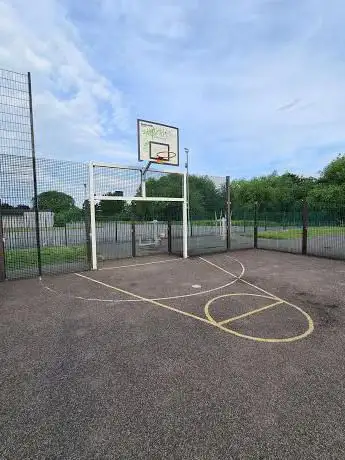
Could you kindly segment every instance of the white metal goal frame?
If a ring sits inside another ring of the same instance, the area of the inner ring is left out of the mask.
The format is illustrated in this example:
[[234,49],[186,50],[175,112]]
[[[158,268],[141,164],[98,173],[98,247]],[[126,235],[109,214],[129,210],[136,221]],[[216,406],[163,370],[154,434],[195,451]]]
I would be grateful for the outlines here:
[[[172,174],[176,174],[181,176],[183,194],[182,192],[182,197],[150,197],[146,196],[145,177],[145,171],[139,167],[129,167],[116,164],[100,162],[89,162],[89,189],[90,221],[90,235],[92,255],[92,270],[97,270],[97,248],[96,225],[96,215],[95,210],[96,202],[105,201],[148,202],[178,202],[182,204],[182,214],[183,258],[188,258],[188,226],[187,203],[187,177],[186,172],[166,170],[151,170],[152,172]],[[141,184],[142,196],[107,196],[95,194],[95,175],[94,173],[95,167],[102,168],[110,168],[110,169],[139,171],[141,174]]]

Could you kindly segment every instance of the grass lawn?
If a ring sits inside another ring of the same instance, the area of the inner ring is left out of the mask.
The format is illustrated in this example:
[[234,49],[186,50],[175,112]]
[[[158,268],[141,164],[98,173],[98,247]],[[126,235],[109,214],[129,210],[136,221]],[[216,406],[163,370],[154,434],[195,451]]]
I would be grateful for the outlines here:
[[[274,231],[270,230],[259,232],[258,235],[259,238],[272,239],[294,239],[302,237],[302,229],[291,228],[291,229]],[[345,235],[345,227],[329,227],[326,226],[322,227],[308,227],[308,237],[326,236],[329,235],[333,236],[338,235]]]
[[[60,247],[46,247],[41,249],[42,265],[51,265],[82,261],[86,260],[86,246],[62,246]],[[6,251],[5,257],[6,270],[16,270],[31,267],[37,267],[37,250],[33,248],[31,249],[14,249]]]

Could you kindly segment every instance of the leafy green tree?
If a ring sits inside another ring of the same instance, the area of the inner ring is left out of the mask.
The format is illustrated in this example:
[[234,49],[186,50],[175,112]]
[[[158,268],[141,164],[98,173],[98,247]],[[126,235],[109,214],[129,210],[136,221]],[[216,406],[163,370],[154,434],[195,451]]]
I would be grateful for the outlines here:
[[189,178],[189,197],[191,217],[202,219],[213,219],[215,215],[215,211],[218,215],[224,208],[224,200],[221,192],[221,188],[217,187],[213,180],[207,176],[199,176],[191,175]]
[[336,159],[332,161],[325,167],[321,173],[320,182],[323,183],[330,184],[345,185],[345,154],[341,155],[339,154]]
[[[119,218],[119,215],[123,213],[125,205],[125,201],[116,201],[102,200],[97,206],[97,213],[99,217],[115,217]],[[104,195],[106,196],[114,197],[119,196],[123,196],[123,191],[117,191],[113,192],[109,192]]]
[[[202,219],[213,219],[216,211],[218,213],[225,207],[222,198],[221,191],[209,177],[205,176],[201,177],[192,175],[189,178],[189,192],[190,212],[192,217]],[[147,202],[137,202],[132,204],[132,212],[133,218],[138,218],[142,220],[181,220],[182,216],[182,208],[181,203],[175,203],[157,202],[153,203]],[[157,179],[151,178],[146,181],[146,190],[147,196],[176,197],[182,197],[182,180],[180,175],[170,174],[172,175],[165,175]],[[139,188],[137,195],[142,194]]]
[[66,211],[59,212],[54,215],[54,225],[57,226],[63,226],[67,224],[68,223],[75,222],[79,222],[84,219],[83,218],[83,212],[80,208],[76,207],[73,207],[73,208]]
[[74,199],[70,196],[62,192],[54,191],[46,191],[48,192],[43,192],[38,195],[38,207],[40,211],[50,211],[56,213],[65,212],[70,210],[74,208],[75,204]]

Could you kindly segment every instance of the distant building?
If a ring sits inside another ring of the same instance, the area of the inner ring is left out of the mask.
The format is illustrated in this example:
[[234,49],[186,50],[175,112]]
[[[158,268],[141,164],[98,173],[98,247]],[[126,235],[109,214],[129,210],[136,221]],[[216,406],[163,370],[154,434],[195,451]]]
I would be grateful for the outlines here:
[[[27,210],[19,209],[1,209],[1,212],[3,229],[28,228],[35,228],[36,224],[35,212]],[[49,211],[39,211],[39,223],[40,227],[50,228],[54,226],[54,213]]]

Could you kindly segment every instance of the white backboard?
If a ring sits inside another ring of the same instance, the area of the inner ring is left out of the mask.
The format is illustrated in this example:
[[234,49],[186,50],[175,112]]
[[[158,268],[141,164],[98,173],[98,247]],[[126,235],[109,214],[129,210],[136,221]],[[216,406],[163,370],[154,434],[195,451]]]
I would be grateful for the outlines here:
[[178,128],[160,123],[138,119],[137,122],[138,148],[138,157],[139,161],[148,161],[177,166],[179,165],[179,132]]

